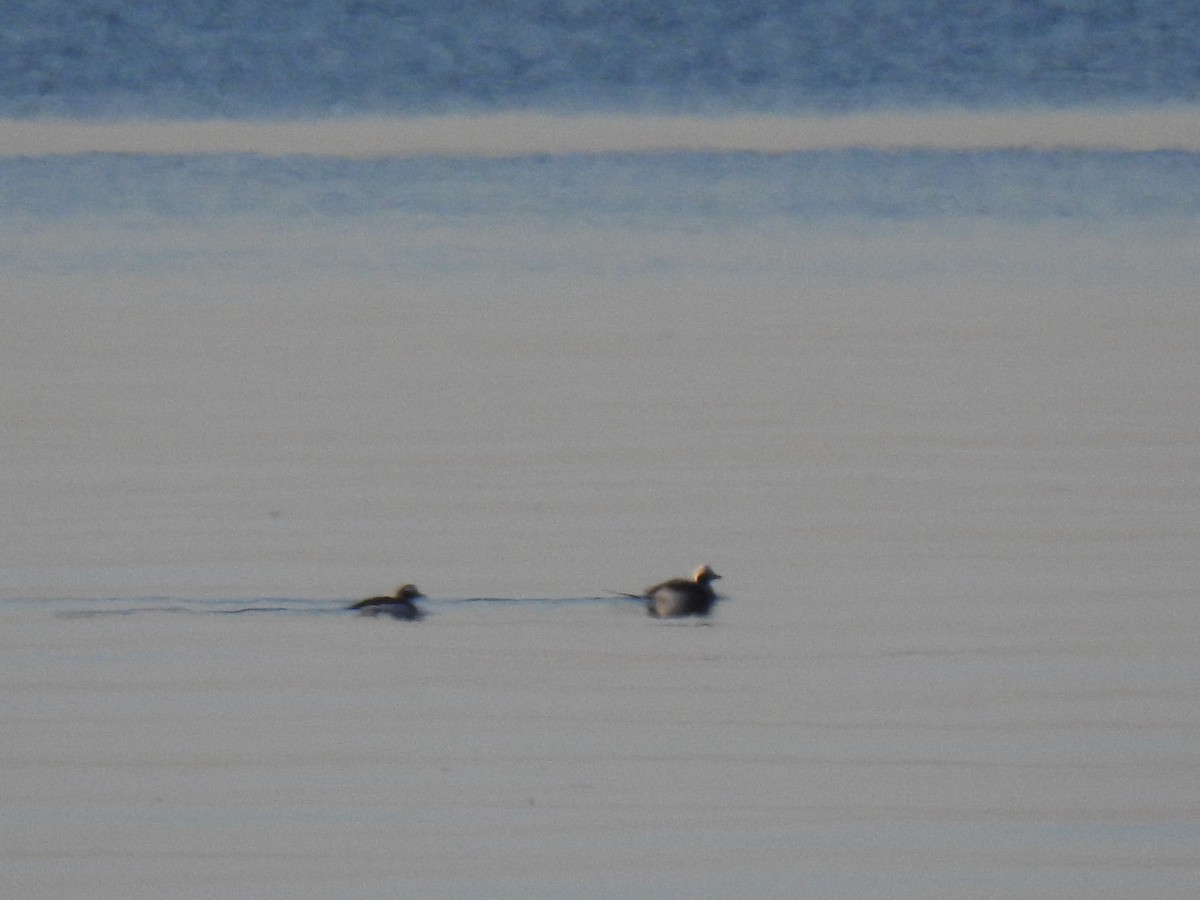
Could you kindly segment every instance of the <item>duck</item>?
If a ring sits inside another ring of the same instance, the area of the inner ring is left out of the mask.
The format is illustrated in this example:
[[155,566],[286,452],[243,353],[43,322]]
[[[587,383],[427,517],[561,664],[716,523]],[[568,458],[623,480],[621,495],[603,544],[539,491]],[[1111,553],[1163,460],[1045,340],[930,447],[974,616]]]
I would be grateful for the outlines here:
[[397,588],[394,596],[377,596],[360,600],[348,606],[347,609],[359,611],[360,615],[375,616],[386,614],[398,619],[409,621],[420,620],[425,613],[415,605],[413,601],[425,597],[414,584],[404,584]]
[[705,617],[709,615],[714,604],[718,598],[710,583],[722,577],[707,565],[703,565],[696,569],[691,579],[679,578],[668,580],[648,588],[643,593],[649,615],[656,618],[673,618],[693,616]]

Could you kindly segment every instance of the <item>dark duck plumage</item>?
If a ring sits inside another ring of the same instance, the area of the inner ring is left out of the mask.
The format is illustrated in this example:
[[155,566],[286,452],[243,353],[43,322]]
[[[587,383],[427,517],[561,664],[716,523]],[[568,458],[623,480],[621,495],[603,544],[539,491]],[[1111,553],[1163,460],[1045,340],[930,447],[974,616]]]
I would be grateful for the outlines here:
[[414,584],[404,584],[397,589],[393,597],[379,596],[364,599],[350,605],[347,609],[359,611],[361,615],[370,616],[386,614],[398,619],[411,621],[420,619],[425,614],[412,601],[424,597]]
[[666,581],[646,589],[642,597],[646,598],[648,614],[657,618],[671,618],[693,616],[708,616],[718,597],[710,584],[721,577],[708,566],[704,565],[696,570],[692,579],[677,578]]

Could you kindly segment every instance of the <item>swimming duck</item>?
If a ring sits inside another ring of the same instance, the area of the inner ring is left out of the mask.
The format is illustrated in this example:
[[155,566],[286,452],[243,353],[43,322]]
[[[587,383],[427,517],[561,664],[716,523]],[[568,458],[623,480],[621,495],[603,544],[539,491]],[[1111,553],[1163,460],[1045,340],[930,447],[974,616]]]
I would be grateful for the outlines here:
[[695,571],[691,580],[680,578],[669,580],[647,588],[642,596],[646,599],[648,614],[657,618],[668,618],[694,616],[708,616],[717,597],[710,583],[722,577],[705,564]]
[[419,620],[425,614],[412,602],[416,599],[425,597],[414,584],[404,584],[398,588],[392,597],[380,596],[364,599],[350,605],[347,609],[359,611],[363,616],[376,616],[382,613],[407,621]]

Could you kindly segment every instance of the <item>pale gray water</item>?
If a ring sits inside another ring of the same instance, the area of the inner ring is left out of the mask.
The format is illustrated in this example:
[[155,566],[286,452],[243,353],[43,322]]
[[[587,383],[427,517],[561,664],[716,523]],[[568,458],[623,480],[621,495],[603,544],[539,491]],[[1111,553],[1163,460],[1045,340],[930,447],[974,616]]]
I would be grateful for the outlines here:
[[[720,227],[615,226],[579,218],[374,215],[324,220],[82,218],[7,232],[6,325],[0,338],[4,398],[0,694],[1,880],[20,896],[497,896],[1192,897],[1200,883],[1197,543],[1200,518],[1196,222],[1136,219],[743,221]],[[456,597],[590,598],[682,574],[708,561],[728,597],[710,626],[653,623],[627,602],[453,604]],[[339,602],[412,580],[432,596],[429,619],[417,626],[334,616]],[[228,617],[204,612],[258,599],[284,611]],[[190,610],[68,617],[62,614],[156,606]]]
[[9,613],[5,625],[5,882],[21,896],[593,896],[743,893],[756,896],[1185,897],[1196,887],[1196,655],[1187,613],[1163,600],[1141,599],[1137,616],[1124,603],[1065,597],[1020,600],[834,596],[825,582],[806,590],[807,622],[763,618],[751,594],[729,603],[713,627],[653,624],[633,609],[608,605],[439,611],[419,626],[359,619],[171,614],[56,620]]

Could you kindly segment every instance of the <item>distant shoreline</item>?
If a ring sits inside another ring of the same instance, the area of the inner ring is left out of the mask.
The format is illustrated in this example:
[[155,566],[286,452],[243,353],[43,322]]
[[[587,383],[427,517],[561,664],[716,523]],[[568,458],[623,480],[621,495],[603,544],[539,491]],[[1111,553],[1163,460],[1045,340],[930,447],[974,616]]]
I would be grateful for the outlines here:
[[1200,106],[1101,111],[895,111],[833,116],[784,116],[778,115],[682,116],[515,113],[397,117],[362,117],[287,121],[213,120],[184,121],[160,120],[97,121],[0,119],[0,158],[39,157],[101,153],[151,155],[208,155],[229,153],[362,159],[430,156],[503,157],[601,153],[734,152],[779,153],[846,149],[971,151],[1013,149],[1047,150],[1200,152]]

